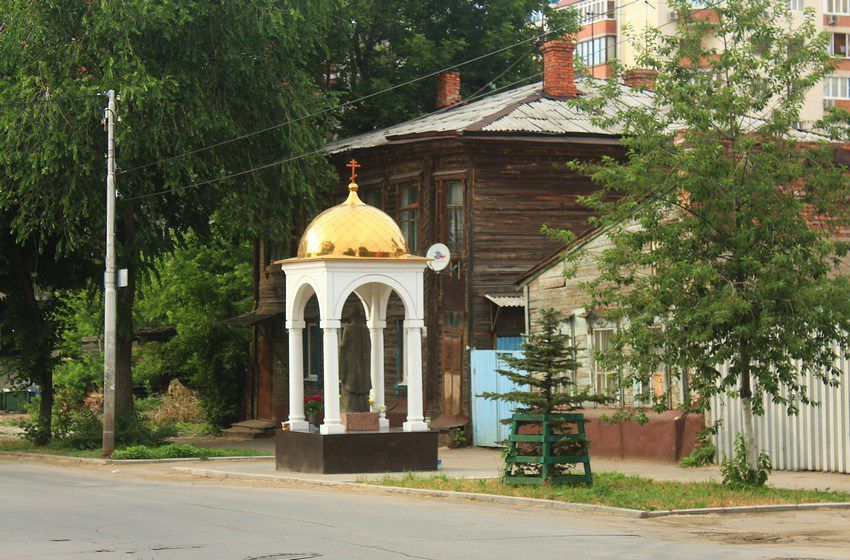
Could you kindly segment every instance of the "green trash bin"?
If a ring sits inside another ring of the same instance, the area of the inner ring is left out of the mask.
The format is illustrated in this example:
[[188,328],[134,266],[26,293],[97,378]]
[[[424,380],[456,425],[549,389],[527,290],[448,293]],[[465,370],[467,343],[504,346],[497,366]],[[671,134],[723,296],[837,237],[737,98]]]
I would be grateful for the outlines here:
[[20,390],[12,390],[0,391],[0,410],[11,412],[24,412],[28,403],[30,402],[31,398],[30,392],[24,389]]

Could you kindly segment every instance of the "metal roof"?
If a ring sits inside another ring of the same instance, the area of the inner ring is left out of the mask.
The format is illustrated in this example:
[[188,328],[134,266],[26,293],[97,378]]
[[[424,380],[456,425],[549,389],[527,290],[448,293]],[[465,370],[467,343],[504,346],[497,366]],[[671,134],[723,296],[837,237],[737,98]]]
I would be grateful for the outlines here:
[[523,296],[501,295],[497,295],[485,294],[484,297],[499,307],[525,308],[525,300]]
[[[330,143],[324,148],[330,154],[359,149],[370,148],[416,137],[428,137],[472,135],[503,135],[509,133],[552,137],[580,135],[612,137],[612,141],[622,133],[620,127],[602,128],[593,124],[588,114],[573,106],[568,99],[547,97],[542,90],[542,81],[485,97],[469,103],[437,111],[419,118],[378,130],[364,133]],[[631,107],[652,104],[653,94],[649,91],[642,91],[621,84],[621,95],[617,103]],[[605,80],[585,78],[576,81],[579,92],[590,96]],[[826,141],[824,136],[804,130],[793,130],[788,133],[792,138],[802,141]],[[765,121],[754,117],[745,117],[742,122],[746,130],[755,130]],[[612,117],[615,113],[617,106],[612,104],[606,110]]]
[[222,325],[237,326],[249,326],[268,319],[281,316],[285,313],[285,308],[283,304],[262,307],[246,313],[220,321],[216,324]]

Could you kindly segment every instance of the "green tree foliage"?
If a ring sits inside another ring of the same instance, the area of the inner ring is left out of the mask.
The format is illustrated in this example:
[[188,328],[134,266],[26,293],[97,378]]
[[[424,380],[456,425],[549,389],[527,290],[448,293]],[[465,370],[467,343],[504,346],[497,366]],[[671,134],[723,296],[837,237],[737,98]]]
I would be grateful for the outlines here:
[[768,455],[764,452],[759,454],[755,466],[751,465],[748,458],[750,454],[746,448],[744,437],[740,434],[735,438],[734,445],[735,456],[730,458],[724,455],[720,468],[723,485],[735,489],[739,489],[764,486],[772,470],[771,462]]
[[49,442],[52,433],[53,383],[53,371],[57,361],[55,351],[60,341],[57,314],[61,304],[58,294],[62,290],[77,285],[93,271],[84,257],[78,253],[71,255],[57,251],[57,240],[55,236],[38,233],[24,239],[16,239],[12,232],[13,213],[0,207],[0,309],[0,329],[3,345],[0,349],[0,369],[19,384],[37,384],[41,391],[40,405],[38,419],[31,431],[33,441],[41,445]]
[[[804,96],[832,71],[825,38],[817,33],[814,12],[807,9],[801,25],[793,25],[785,3],[768,0],[729,0],[715,7],[720,22],[691,19],[687,2],[677,0],[670,6],[683,16],[674,34],[652,32],[640,41],[647,46],[636,65],[658,71],[652,98],[628,106],[621,101],[621,90],[613,81],[578,103],[602,124],[623,127],[626,158],[581,166],[602,186],[587,202],[602,215],[597,224],[608,227],[614,246],[598,257],[601,275],[589,284],[594,306],[603,308],[620,327],[602,358],[603,366],[622,373],[623,384],[651,389],[650,374],[666,364],[677,377],[687,371],[689,387],[696,399],[688,403],[691,410],[706,411],[711,396],[728,392],[741,398],[749,464],[757,469],[759,448],[755,440],[753,414],[760,414],[766,401],[787,404],[790,414],[812,399],[801,382],[801,373],[833,385],[839,382],[838,358],[850,348],[850,282],[837,272],[848,246],[833,234],[847,225],[848,185],[844,169],[834,163],[834,146],[824,142],[800,143],[788,132],[799,119]],[[607,105],[615,114],[604,118],[600,110]]]
[[523,346],[523,353],[522,357],[510,356],[502,357],[509,368],[496,371],[515,384],[528,389],[517,389],[504,393],[482,393],[482,397],[493,400],[500,400],[519,404],[523,412],[546,414],[557,412],[565,412],[580,408],[584,402],[604,402],[606,398],[596,395],[591,395],[589,387],[581,391],[576,390],[574,376],[579,364],[576,358],[577,348],[569,335],[563,332],[564,323],[557,309],[548,308],[540,310],[540,318],[536,321],[537,329],[532,330]]
[[[142,273],[191,229],[203,234],[216,207],[220,224],[238,238],[270,237],[285,245],[301,212],[309,211],[329,172],[318,154],[279,164],[272,163],[316,149],[325,140],[325,123],[300,119],[224,146],[155,164],[148,163],[312,113],[327,106],[329,99],[317,89],[312,72],[317,58],[324,57],[335,1],[282,0],[85,2],[80,0],[48,1],[0,0],[3,17],[0,41],[0,208],[8,212],[11,237],[20,245],[32,242],[42,263],[82,253],[99,262],[103,253],[105,138],[100,123],[107,88],[119,91],[121,121],[117,128],[117,161],[123,171],[118,177],[118,261],[129,270],[130,286],[119,291],[118,328],[117,412],[131,409],[131,352],[135,287]],[[191,188],[183,187],[265,165],[263,171]],[[36,285],[47,285],[36,277],[43,269],[32,266],[25,270],[36,278]]]
[[250,248],[246,243],[233,244],[216,236],[209,242],[191,238],[173,253],[156,260],[157,275],[142,285],[137,306],[136,323],[144,327],[175,327],[177,335],[166,342],[147,344],[139,350],[134,377],[136,382],[158,392],[163,391],[172,379],[178,379],[188,386],[198,390],[204,412],[210,422],[220,425],[236,420],[238,400],[247,368],[248,338],[244,329],[231,330],[216,323],[221,320],[248,311],[250,307],[251,285]]
[[[547,0],[495,0],[487,2],[470,2],[463,0],[351,0],[344,3],[337,17],[336,33],[331,36],[330,72],[333,77],[328,86],[341,92],[343,101],[361,97],[499,49],[543,33],[540,28],[531,23],[534,11],[551,11]],[[384,127],[432,111],[435,105],[436,81],[435,77],[399,88],[390,95],[377,96],[359,103],[342,115],[343,133],[353,133]],[[533,82],[541,68],[536,55],[539,42],[531,41],[462,67],[461,91],[464,98],[527,78]],[[564,27],[567,21],[559,13],[557,26]]]

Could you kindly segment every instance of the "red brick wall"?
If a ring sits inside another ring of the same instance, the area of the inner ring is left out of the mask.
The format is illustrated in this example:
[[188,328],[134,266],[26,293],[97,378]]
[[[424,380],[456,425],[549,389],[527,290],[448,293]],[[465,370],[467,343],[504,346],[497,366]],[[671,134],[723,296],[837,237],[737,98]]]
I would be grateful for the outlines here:
[[457,104],[462,100],[460,92],[460,72],[454,71],[448,71],[438,75],[437,88],[436,108],[438,109]]
[[575,48],[574,43],[561,40],[553,40],[544,44],[541,48],[544,69],[543,89],[546,94],[555,97],[574,97],[578,94],[575,83],[573,53]]

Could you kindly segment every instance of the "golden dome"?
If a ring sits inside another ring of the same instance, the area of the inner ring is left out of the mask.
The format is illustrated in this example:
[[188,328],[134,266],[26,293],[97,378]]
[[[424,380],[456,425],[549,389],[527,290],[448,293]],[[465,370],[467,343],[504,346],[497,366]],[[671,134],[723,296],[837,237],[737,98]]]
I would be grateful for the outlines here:
[[349,258],[398,258],[409,257],[407,244],[399,227],[391,217],[379,209],[364,203],[358,198],[356,182],[349,185],[349,196],[343,203],[323,211],[308,225],[301,238],[297,252],[297,259]]

